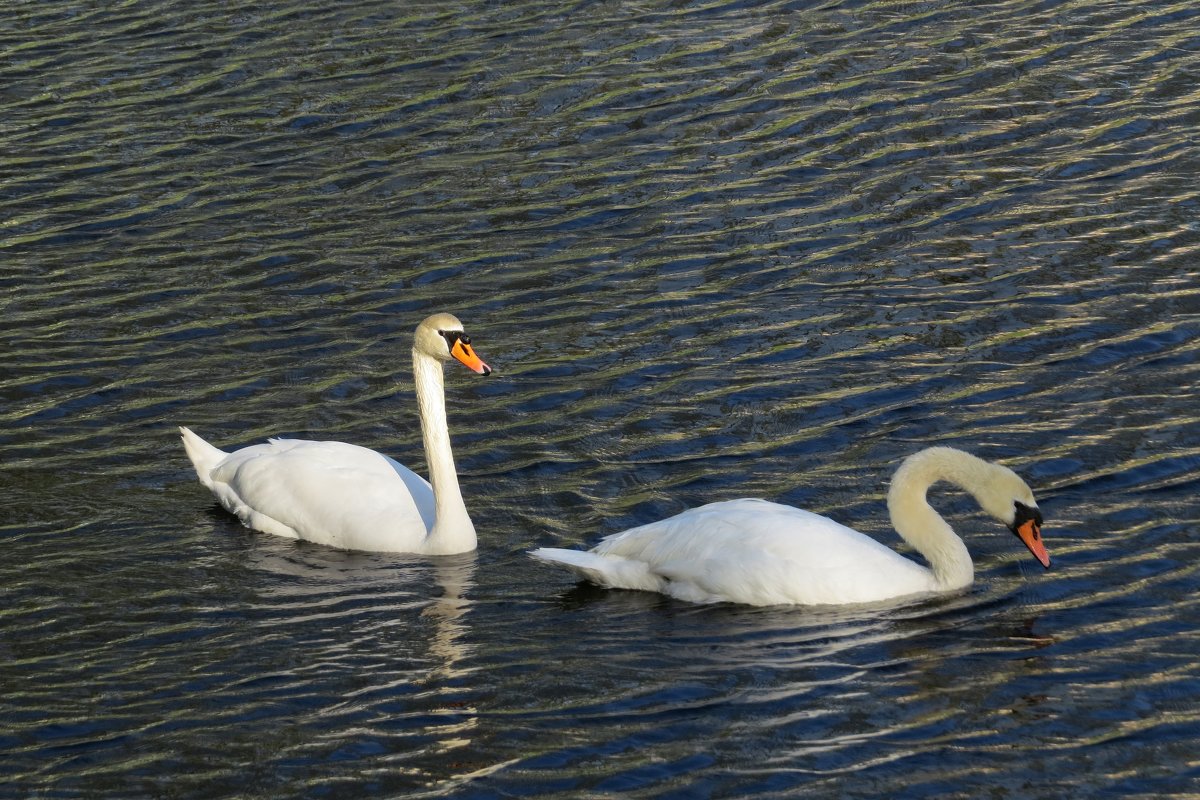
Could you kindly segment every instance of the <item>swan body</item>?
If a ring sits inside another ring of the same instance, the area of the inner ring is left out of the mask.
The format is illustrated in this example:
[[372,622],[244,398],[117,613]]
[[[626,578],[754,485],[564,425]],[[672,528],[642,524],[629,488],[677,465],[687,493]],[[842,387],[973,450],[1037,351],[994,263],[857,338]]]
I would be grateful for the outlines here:
[[818,514],[762,500],[742,499],[713,503],[608,537],[590,551],[539,548],[531,556],[569,569],[584,579],[606,587],[653,591],[695,603],[731,602],[762,606],[783,604],[816,605],[878,602],[913,595],[961,590],[973,582],[973,564],[964,544],[926,500],[926,489],[943,479],[972,492],[984,510],[1008,525],[1046,568],[1050,562],[1040,535],[1041,517],[1030,489],[1012,470],[949,447],[934,447],[913,454],[898,469],[889,490],[888,505],[895,530],[927,559],[929,567],[918,564],[865,535]]
[[266,533],[352,550],[445,554],[468,552],[476,547],[476,534],[460,492],[447,430],[442,365],[452,357],[478,373],[488,375],[492,370],[475,354],[460,322],[450,314],[435,314],[417,327],[412,354],[423,438],[432,484],[395,460],[372,450],[344,442],[277,439],[229,452],[218,449],[187,428],[180,428],[183,444],[201,483],[212,491],[222,506],[251,528]]

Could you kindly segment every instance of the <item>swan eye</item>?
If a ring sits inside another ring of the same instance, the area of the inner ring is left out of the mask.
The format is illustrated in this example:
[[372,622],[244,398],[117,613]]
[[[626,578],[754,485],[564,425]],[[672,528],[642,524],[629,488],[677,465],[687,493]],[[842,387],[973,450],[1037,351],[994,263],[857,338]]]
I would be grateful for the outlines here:
[[1034,529],[1036,537],[1043,523],[1043,518],[1039,509],[1025,505],[1019,501],[1014,501],[1015,512],[1013,526],[1014,529],[1019,527],[1026,522],[1032,520],[1035,525]]
[[448,349],[452,349],[456,342],[461,341],[465,344],[470,344],[470,339],[460,331],[453,331],[439,330],[438,332],[446,341]]

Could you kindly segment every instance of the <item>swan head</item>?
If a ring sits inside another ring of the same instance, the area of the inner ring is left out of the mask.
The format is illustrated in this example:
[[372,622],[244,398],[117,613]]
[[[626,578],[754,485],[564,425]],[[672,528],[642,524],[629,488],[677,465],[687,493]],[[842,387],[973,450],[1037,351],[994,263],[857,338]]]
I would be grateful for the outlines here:
[[1045,568],[1050,568],[1050,559],[1041,535],[1043,519],[1031,489],[1014,471],[999,464],[991,464],[992,472],[987,489],[978,498],[984,510],[1005,524],[1021,541]]
[[484,375],[491,374],[491,369],[473,350],[470,337],[465,334],[462,323],[453,315],[446,313],[439,313],[426,318],[417,326],[414,342],[414,350],[444,362],[454,358],[475,372]]

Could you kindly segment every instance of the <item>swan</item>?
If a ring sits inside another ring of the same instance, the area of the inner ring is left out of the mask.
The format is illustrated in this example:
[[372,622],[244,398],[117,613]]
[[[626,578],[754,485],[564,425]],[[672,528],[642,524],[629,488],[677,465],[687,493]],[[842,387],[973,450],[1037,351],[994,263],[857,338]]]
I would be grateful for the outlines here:
[[888,507],[894,530],[928,560],[929,567],[922,566],[861,533],[815,513],[758,499],[738,499],[701,506],[665,519],[609,536],[589,551],[541,548],[529,552],[534,558],[563,567],[602,587],[653,591],[695,603],[730,602],[760,606],[785,604],[818,605],[878,602],[917,594],[954,592],[973,583],[973,562],[963,542],[925,499],[928,488],[943,479],[970,492],[986,512],[1008,526],[1046,569],[1050,560],[1041,536],[1042,517],[1030,487],[1012,470],[954,448],[929,447],[910,456],[897,468],[888,492]]
[[432,485],[398,462],[373,450],[342,442],[277,439],[231,452],[221,451],[184,426],[180,428],[183,445],[201,483],[212,491],[223,507],[238,517],[247,527],[263,532],[351,550],[402,552],[433,555],[461,553],[476,549],[476,533],[461,496],[448,433],[443,382],[443,363],[453,357],[478,374],[489,375],[492,369],[475,353],[459,319],[442,312],[424,319],[415,330],[412,359],[422,436]]

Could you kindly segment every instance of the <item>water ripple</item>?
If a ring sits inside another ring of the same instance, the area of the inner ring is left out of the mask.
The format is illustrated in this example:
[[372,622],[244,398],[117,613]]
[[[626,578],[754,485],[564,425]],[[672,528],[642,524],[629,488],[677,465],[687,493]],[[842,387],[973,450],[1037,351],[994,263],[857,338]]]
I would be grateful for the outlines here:
[[[0,22],[0,254],[0,432],[4,543],[0,743],[10,793],[45,796],[628,796],[1095,794],[1194,794],[1197,514],[1200,430],[1195,404],[1200,326],[1197,117],[1200,9],[1189,3],[800,4],[784,2],[438,4],[291,0],[268,8],[142,0],[115,9],[21,5]],[[590,590],[523,557],[532,545],[575,546],[708,500],[753,495],[809,507],[891,542],[882,499],[889,474],[903,454],[938,441],[1009,462],[1036,485],[1055,568],[1038,574],[960,496],[939,492],[934,500],[971,539],[979,581],[967,594],[885,610],[700,609],[655,597]],[[441,308],[460,315],[496,374],[486,380],[449,372],[450,416],[463,487],[482,539],[478,554],[449,561],[339,553],[252,535],[218,511],[187,471],[173,428],[187,423],[225,447],[279,434],[355,440],[423,469],[409,376],[408,337],[417,320]]]

